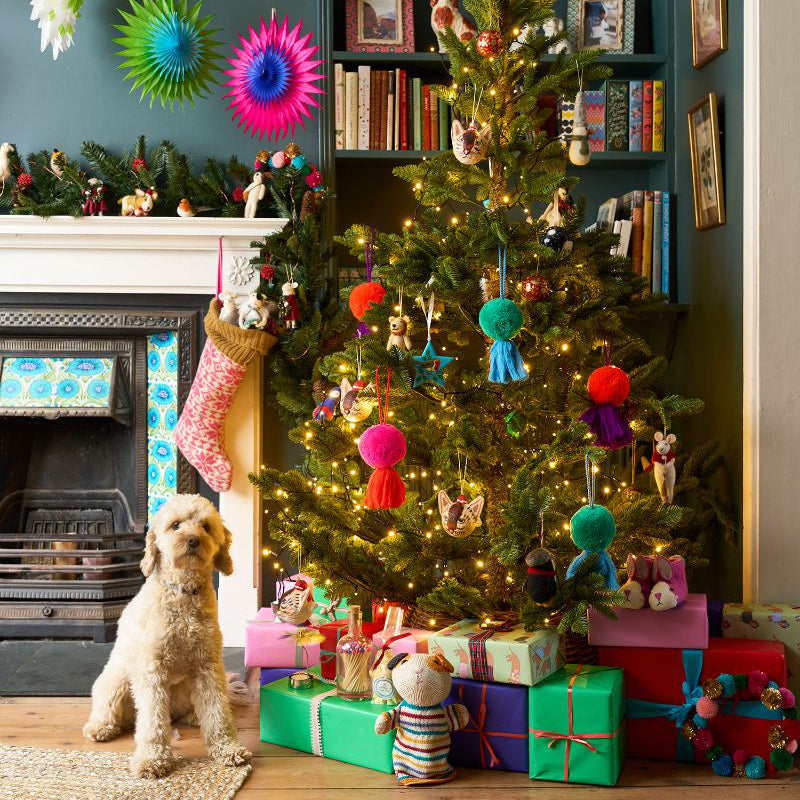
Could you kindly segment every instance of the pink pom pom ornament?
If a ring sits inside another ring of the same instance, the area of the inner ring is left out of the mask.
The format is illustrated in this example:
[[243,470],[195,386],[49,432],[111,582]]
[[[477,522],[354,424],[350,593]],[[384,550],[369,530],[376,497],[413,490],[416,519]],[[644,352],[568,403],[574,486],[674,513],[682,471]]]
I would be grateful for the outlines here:
[[748,751],[743,749],[739,749],[734,752],[733,757],[734,764],[743,766],[750,760],[750,755]]
[[782,704],[782,708],[786,709],[794,707],[796,702],[795,696],[792,691],[787,688],[783,687],[779,689],[783,701]]
[[704,752],[710,749],[714,745],[712,733],[706,728],[698,728],[694,737],[693,742],[694,745],[699,751]]
[[697,701],[696,708],[697,714],[704,719],[712,719],[717,716],[719,709],[717,702],[708,697],[704,696]]
[[769,677],[763,671],[757,670],[752,670],[748,675],[748,692],[755,696],[759,696],[769,682]]

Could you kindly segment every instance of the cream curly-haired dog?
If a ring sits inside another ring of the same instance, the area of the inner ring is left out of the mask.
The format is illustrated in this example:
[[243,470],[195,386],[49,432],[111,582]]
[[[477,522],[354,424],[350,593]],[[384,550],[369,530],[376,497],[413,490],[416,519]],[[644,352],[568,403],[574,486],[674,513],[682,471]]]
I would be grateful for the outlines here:
[[145,554],[140,566],[147,580],[120,616],[117,639],[108,662],[93,686],[91,713],[83,734],[94,741],[109,741],[135,725],[135,748],[130,767],[136,776],[155,778],[165,775],[174,766],[175,758],[170,747],[173,719],[200,726],[209,755],[220,762],[230,766],[246,764],[252,756],[238,739],[226,691],[227,686],[222,657],[222,638],[218,623],[216,595],[211,581],[214,568],[229,576],[233,568],[229,552],[231,537],[212,503],[198,495],[178,495],[170,499],[155,516],[146,537]]

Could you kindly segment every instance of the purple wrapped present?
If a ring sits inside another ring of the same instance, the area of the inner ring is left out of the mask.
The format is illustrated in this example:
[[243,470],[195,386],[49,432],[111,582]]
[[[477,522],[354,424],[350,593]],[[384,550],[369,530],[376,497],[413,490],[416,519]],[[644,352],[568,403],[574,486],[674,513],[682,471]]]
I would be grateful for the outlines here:
[[527,773],[529,765],[528,726],[527,704],[529,687],[521,685],[486,683],[465,679],[453,678],[451,694],[444,704],[457,702],[465,705],[471,715],[466,729],[451,734],[450,762],[455,766],[474,768],[495,769]]
[[286,677],[298,671],[298,668],[283,668],[277,667],[275,668],[261,668],[260,673],[260,685],[265,685]]

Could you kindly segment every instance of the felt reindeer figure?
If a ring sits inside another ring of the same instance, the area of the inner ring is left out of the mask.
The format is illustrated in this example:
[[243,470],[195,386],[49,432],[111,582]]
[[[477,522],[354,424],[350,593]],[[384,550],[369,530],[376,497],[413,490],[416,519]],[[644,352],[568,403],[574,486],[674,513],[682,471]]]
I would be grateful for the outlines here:
[[[469,42],[477,36],[477,28],[459,11],[457,0],[430,0],[432,10],[431,17],[431,26],[437,36],[450,27],[462,42]],[[439,52],[446,53],[446,48],[439,38]]]
[[397,733],[393,749],[393,765],[395,774],[400,785],[418,785],[442,783],[452,780],[456,773],[448,761],[450,746],[450,732],[461,730],[469,723],[468,709],[462,704],[454,703],[445,707],[441,703],[450,695],[452,665],[441,655],[416,653],[396,655],[388,664],[395,689],[402,699],[401,703],[390,711],[382,713],[375,721],[375,732],[382,735],[396,728]]
[[652,462],[647,462],[646,458],[642,457],[642,463],[645,472],[653,472],[662,503],[666,505],[671,505],[673,501],[673,496],[676,480],[675,453],[672,447],[677,442],[675,434],[666,435],[660,431],[656,431],[654,435],[654,445]]

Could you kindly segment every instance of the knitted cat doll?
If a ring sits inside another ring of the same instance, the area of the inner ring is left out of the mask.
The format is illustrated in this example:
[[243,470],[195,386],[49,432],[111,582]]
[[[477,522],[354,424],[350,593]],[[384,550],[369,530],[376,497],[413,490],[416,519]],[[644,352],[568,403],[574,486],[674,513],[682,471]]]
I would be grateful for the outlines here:
[[397,734],[393,748],[393,765],[396,777],[401,785],[417,785],[441,783],[452,780],[456,773],[448,761],[450,745],[450,732],[460,730],[468,724],[469,715],[465,706],[457,703],[443,707],[442,703],[450,694],[452,665],[440,654],[400,654],[389,662],[394,687],[402,699],[401,704],[377,718],[375,725],[375,733],[382,734],[397,728]]

